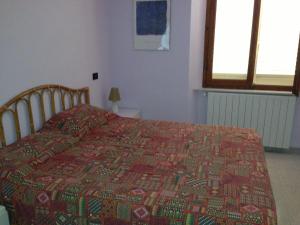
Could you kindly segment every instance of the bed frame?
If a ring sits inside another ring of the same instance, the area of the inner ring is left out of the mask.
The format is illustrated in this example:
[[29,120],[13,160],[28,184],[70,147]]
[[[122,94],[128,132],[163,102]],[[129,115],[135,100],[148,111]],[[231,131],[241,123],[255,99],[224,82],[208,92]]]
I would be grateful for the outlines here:
[[56,108],[56,97],[58,93],[60,103],[63,111],[67,109],[66,100],[69,100],[70,104],[70,107],[84,103],[86,104],[90,104],[90,97],[88,88],[74,89],[59,85],[51,84],[47,84],[32,88],[21,93],[16,96],[9,101],[5,104],[0,107],[0,149],[7,145],[3,121],[3,115],[6,113],[11,113],[14,121],[14,126],[17,140],[20,140],[22,136],[20,126],[18,106],[21,102],[25,103],[29,118],[30,133],[32,134],[36,132],[34,120],[31,100],[32,96],[38,96],[39,101],[38,102],[39,111],[41,118],[43,124],[46,121],[45,104],[44,98],[47,93],[50,98],[49,104],[50,102],[51,114],[52,116],[57,113]]

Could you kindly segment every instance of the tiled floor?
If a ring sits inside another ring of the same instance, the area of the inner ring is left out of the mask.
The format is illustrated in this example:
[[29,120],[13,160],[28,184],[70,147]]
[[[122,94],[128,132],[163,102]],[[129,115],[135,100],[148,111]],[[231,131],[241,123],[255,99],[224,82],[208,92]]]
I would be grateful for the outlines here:
[[272,186],[277,208],[278,220],[278,225],[300,225],[300,154],[278,153],[266,152],[266,156],[268,167],[269,172],[271,179]]

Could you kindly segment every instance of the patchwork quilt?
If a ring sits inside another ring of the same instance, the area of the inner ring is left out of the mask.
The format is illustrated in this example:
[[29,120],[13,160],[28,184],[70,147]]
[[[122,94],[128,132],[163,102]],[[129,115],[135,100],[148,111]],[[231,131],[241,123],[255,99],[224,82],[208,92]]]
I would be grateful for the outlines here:
[[245,129],[205,126],[180,123],[123,118],[116,116],[103,125],[95,127],[81,138],[64,133],[57,129],[49,129],[39,132],[1,150],[0,157],[0,203],[6,206],[13,224],[30,225],[149,225],[277,225],[275,205],[263,150],[260,138],[253,130]]

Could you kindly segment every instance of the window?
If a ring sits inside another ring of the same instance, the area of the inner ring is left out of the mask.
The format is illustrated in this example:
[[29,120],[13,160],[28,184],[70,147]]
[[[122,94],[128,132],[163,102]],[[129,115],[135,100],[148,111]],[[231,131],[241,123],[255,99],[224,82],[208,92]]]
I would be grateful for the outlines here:
[[242,0],[207,0],[204,68],[203,87],[214,88],[249,89],[271,90],[282,91],[293,91],[293,93],[298,95],[300,81],[299,60],[299,49],[300,15],[299,11],[300,5],[300,1],[290,0]]

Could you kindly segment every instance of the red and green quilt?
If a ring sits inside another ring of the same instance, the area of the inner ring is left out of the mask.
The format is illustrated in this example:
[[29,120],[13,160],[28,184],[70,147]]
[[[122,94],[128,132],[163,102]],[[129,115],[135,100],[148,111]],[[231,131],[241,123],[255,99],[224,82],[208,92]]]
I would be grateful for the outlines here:
[[110,119],[98,126],[94,126],[82,137],[70,135],[58,129],[45,129],[1,150],[0,157],[0,203],[4,205],[10,213],[13,224],[58,225],[206,225],[277,225],[275,205],[261,141],[254,131],[245,129],[205,126],[180,123],[122,118],[110,115]]

